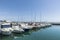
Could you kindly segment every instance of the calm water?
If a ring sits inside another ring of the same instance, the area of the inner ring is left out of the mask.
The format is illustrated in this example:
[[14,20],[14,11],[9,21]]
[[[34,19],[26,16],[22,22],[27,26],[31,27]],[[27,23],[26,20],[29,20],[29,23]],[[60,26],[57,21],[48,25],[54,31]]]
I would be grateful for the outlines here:
[[33,30],[29,30],[31,31],[20,34],[13,34],[10,36],[2,36],[1,35],[0,40],[60,40],[60,26],[52,26],[50,27],[44,28]]

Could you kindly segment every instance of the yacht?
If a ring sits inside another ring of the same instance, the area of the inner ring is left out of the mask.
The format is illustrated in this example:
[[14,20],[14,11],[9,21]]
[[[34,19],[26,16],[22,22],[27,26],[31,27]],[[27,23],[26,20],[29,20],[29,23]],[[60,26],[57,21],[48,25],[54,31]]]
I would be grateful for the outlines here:
[[33,26],[23,23],[20,24],[22,29],[24,29],[24,31],[28,31],[28,30],[33,28]]
[[4,23],[1,25],[1,29],[2,35],[10,35],[12,33],[13,29],[10,27],[12,27],[11,23]]
[[25,31],[18,25],[14,26],[12,26],[13,32],[16,33],[21,33]]

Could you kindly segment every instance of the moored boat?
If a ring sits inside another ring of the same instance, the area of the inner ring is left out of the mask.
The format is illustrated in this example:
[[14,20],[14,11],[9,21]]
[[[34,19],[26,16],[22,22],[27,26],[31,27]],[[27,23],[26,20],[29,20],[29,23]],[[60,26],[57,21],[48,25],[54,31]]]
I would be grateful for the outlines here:
[[24,31],[28,31],[33,28],[33,26],[26,24],[20,24],[22,29],[24,29]]
[[21,33],[25,31],[20,27],[18,25],[16,26],[12,26],[13,32],[16,33]]
[[3,23],[1,26],[1,31],[2,35],[10,35],[12,33],[13,29],[11,28],[11,24],[9,23]]

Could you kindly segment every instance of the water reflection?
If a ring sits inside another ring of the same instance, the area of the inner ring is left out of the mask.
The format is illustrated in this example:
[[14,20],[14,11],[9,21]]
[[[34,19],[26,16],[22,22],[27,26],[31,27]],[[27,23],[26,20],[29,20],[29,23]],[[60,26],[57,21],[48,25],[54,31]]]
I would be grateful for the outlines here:
[[24,36],[28,36],[32,34],[34,32],[36,32],[42,29],[48,28],[49,27],[46,27],[42,28],[36,28],[23,33],[17,34],[14,33],[9,36],[4,36],[0,35],[0,39],[3,40],[9,40],[7,39],[11,40],[15,40],[17,38],[23,38]]

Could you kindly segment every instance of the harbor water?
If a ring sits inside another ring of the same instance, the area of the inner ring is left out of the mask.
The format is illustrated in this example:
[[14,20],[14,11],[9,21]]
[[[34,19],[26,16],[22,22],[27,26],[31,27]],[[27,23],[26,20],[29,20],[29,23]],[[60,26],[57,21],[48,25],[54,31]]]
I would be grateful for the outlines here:
[[59,26],[57,25],[52,25],[51,27],[47,27],[43,28],[35,29],[30,30],[24,33],[16,34],[13,33],[12,35],[8,36],[1,36],[0,34],[0,40],[60,40],[60,24]]

